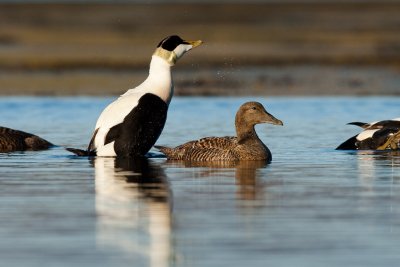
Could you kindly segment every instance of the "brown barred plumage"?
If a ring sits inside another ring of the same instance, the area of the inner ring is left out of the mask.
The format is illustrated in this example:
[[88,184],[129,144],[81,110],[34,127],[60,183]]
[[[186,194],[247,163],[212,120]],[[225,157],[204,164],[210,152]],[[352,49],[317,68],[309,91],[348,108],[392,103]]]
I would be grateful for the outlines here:
[[260,160],[271,161],[272,157],[270,150],[264,145],[255,132],[254,125],[261,123],[269,123],[279,125],[283,125],[283,123],[269,114],[261,104],[257,102],[247,102],[240,107],[236,115],[235,122],[237,137],[208,137],[193,141],[188,142],[174,148],[162,146],[154,146],[166,155],[168,159],[175,160],[204,161],[227,161],[250,160]]
[[53,144],[35,135],[21,131],[8,128],[0,126],[0,152],[24,151],[27,150],[42,150],[50,148]]

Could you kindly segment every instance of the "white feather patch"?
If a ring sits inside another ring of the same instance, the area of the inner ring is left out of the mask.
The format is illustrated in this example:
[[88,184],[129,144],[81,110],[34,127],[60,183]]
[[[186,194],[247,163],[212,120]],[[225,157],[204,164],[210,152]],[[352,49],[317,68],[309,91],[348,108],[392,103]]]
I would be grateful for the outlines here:
[[139,100],[144,94],[151,93],[158,96],[168,104],[170,102],[173,92],[173,86],[170,65],[164,60],[156,56],[153,56],[150,66],[149,75],[145,81],[135,88],[131,89],[126,92],[113,102],[106,107],[98,118],[95,129],[99,129],[94,141],[94,145],[98,156],[115,156],[116,154],[114,150],[114,142],[111,143],[104,146],[105,138],[110,129],[114,126],[121,123],[125,118],[138,104]]
[[379,130],[380,129],[374,129],[372,130],[368,130],[362,131],[359,135],[358,134],[356,138],[358,141],[362,141],[368,138],[371,138],[375,132]]
[[99,146],[101,147],[97,148],[97,153],[96,151],[97,156],[113,157],[117,155],[116,154],[114,150],[114,143],[115,143],[114,141],[104,146]]

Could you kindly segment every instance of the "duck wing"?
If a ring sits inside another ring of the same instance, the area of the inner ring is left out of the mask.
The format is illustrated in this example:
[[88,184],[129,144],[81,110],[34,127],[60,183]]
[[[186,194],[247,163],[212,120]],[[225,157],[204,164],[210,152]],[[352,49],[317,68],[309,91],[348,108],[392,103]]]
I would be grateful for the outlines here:
[[185,151],[184,160],[193,161],[235,161],[239,159],[232,149],[220,148],[219,148],[190,147],[192,148],[189,148]]
[[[228,158],[232,158],[234,156],[232,150],[237,144],[237,137],[208,137],[197,140],[188,142],[173,148],[162,146],[154,146],[167,156],[168,159],[181,160],[196,160],[200,161],[209,160],[228,160]],[[221,159],[216,159],[218,157]]]
[[337,149],[342,150],[385,150],[389,149],[393,150],[395,149],[399,149],[400,145],[400,128],[384,128],[382,129],[368,129],[364,131],[359,134],[352,137],[340,145]]
[[356,146],[360,149],[386,150],[388,149],[390,150],[394,150],[399,149],[400,145],[400,129],[398,128],[384,128],[376,131],[372,136],[372,137],[356,142]]
[[205,149],[213,148],[230,149],[236,146],[237,144],[237,137],[226,136],[224,137],[206,137],[195,141],[189,142],[181,146],[196,148],[207,148]]

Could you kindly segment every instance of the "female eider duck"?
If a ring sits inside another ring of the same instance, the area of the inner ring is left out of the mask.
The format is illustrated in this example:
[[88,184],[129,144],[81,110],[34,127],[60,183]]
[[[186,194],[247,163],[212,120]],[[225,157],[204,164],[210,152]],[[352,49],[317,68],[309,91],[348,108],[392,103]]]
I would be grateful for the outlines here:
[[392,120],[385,120],[371,123],[355,122],[347,123],[349,124],[358,126],[364,129],[361,133],[352,137],[337,147],[336,149],[341,150],[395,150],[400,149],[400,117]]
[[158,45],[152,57],[150,65],[149,74],[146,80],[136,88],[130,89],[109,105],[104,109],[97,121],[93,135],[86,151],[75,149],[67,149],[77,155],[86,156],[144,156],[156,142],[162,131],[166,121],[168,107],[172,97],[174,86],[171,71],[171,67],[188,51],[200,45],[203,41],[186,41],[175,35],[164,38]]
[[33,150],[33,151],[40,150],[44,150],[49,148],[53,146],[53,144],[35,135],[21,131],[8,128],[4,127],[0,127],[0,153],[4,153],[16,151],[20,151]]
[[195,141],[191,141],[176,147],[172,148],[161,146],[154,146],[167,156],[167,159],[174,160],[201,161],[227,161],[250,160],[263,160],[269,163],[272,158],[271,152],[265,144],[260,140],[255,131],[254,126],[260,123],[268,123],[278,125],[283,125],[282,121],[277,119],[266,111],[262,104],[255,102],[247,102],[241,106],[237,112],[235,117],[236,137],[207,137]]

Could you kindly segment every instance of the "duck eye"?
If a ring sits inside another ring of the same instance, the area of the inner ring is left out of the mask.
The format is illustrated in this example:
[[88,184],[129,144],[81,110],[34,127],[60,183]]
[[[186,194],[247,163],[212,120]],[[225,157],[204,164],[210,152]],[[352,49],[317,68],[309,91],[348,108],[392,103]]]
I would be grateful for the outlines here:
[[256,110],[257,108],[256,107],[252,107],[252,110]]

